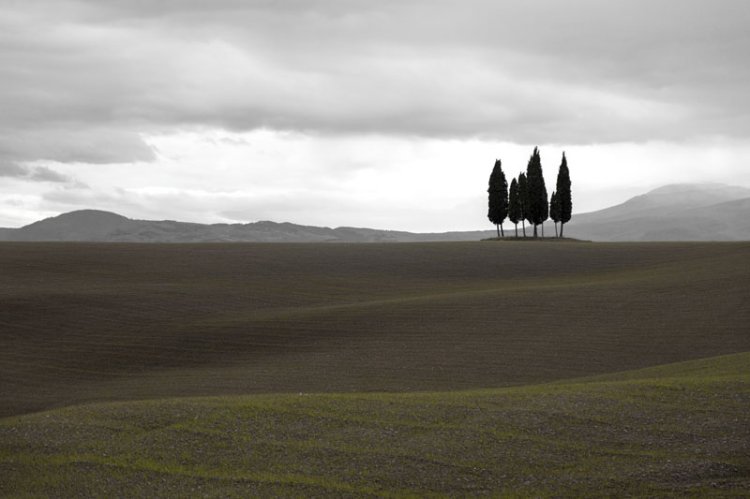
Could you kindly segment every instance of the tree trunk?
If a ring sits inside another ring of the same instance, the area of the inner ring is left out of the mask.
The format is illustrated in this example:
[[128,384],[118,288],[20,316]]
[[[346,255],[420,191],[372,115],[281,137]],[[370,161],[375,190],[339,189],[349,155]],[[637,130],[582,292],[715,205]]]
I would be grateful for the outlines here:
[[500,237],[500,233],[499,224],[496,224],[497,236]]
[[534,226],[533,237],[536,238],[538,237],[537,230],[537,224],[535,224],[534,223],[533,228]]
[[541,226],[541,235],[543,239],[544,237],[544,223],[542,223]]
[[522,220],[522,225],[523,235],[524,239],[526,237],[525,224],[525,220],[526,219]]
[[513,224],[515,225],[515,237],[518,238],[518,236],[517,223]]
[[501,238],[502,236],[504,239],[504,229],[502,225],[502,222],[500,225]]
[[557,238],[559,237],[558,232],[557,222],[554,222],[555,230],[555,237]]
[[563,235],[564,223],[561,223],[560,230],[560,238],[563,238]]

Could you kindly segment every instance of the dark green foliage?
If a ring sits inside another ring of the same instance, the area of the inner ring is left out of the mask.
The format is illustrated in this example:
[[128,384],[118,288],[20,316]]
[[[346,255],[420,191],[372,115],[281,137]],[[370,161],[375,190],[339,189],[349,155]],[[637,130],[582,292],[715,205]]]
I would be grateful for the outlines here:
[[549,204],[546,187],[542,177],[542,194],[543,198],[541,218],[542,230],[542,237],[544,237],[544,227],[543,223],[549,218]]
[[561,165],[560,164],[556,185],[556,190],[558,201],[560,206],[559,217],[559,221],[561,222],[560,237],[564,236],[563,235],[564,224],[571,220],[572,214],[572,205],[571,182],[565,153],[563,153]]
[[528,220],[528,190],[527,179],[524,173],[520,173],[518,181],[518,193],[520,205],[522,226],[523,232],[523,236],[526,237],[525,225],[525,221]]
[[510,186],[509,201],[508,217],[515,227],[515,236],[518,237],[517,225],[522,219],[522,213],[521,200],[519,194],[519,188],[517,180],[513,179]]
[[543,176],[540,154],[538,148],[535,148],[527,166],[526,178],[527,182],[527,209],[526,218],[534,227],[534,237],[537,237],[537,226],[545,221],[548,217],[548,202],[547,193]]
[[550,217],[553,221],[555,225],[555,232],[557,238],[558,236],[557,225],[560,220],[560,200],[555,191],[552,192],[550,203]]
[[490,177],[488,190],[489,196],[488,218],[498,229],[498,236],[503,235],[502,228],[502,224],[508,213],[508,187],[505,175],[502,169],[501,162],[498,158],[496,161]]

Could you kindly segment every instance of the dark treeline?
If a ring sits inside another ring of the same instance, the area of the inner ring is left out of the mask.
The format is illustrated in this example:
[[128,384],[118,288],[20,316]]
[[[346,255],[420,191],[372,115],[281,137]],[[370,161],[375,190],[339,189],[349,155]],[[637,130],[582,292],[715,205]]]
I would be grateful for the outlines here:
[[526,172],[521,172],[517,178],[513,178],[509,186],[500,159],[496,160],[489,181],[489,204],[488,217],[491,223],[496,225],[498,236],[504,237],[503,223],[506,218],[515,225],[515,237],[518,237],[518,222],[522,224],[522,236],[527,237],[526,222],[533,228],[533,237],[538,237],[541,229],[541,236],[544,237],[544,222],[551,218],[555,225],[555,237],[563,237],[564,224],[570,221],[572,214],[571,182],[565,153],[563,153],[558,172],[555,189],[549,198],[544,178],[539,148],[535,148],[528,162]]

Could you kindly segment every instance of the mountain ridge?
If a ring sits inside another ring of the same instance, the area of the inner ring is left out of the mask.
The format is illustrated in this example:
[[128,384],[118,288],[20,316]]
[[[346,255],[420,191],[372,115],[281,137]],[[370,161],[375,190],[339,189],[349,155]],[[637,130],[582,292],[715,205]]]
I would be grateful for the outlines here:
[[226,223],[206,224],[168,220],[146,220],[130,219],[116,213],[93,209],[77,210],[41,220],[17,229],[0,229],[0,240],[11,241],[66,241],[97,242],[401,242],[465,240],[480,239],[493,231],[477,231],[430,233],[414,233],[405,231],[385,230],[344,226],[334,228],[303,225],[287,222],[261,221],[243,224],[239,223],[230,224]]
[[[20,228],[0,228],[0,241],[153,242],[158,243],[223,242],[400,242],[467,241],[495,237],[495,230],[460,231],[424,233],[345,226],[330,228],[264,220],[250,223],[228,223],[204,224],[171,220],[145,220],[131,219],[117,213],[94,209],[83,209],[40,220]],[[670,184],[631,198],[620,204],[592,212],[576,214],[565,228],[566,236],[597,241],[717,241],[750,240],[750,189],[722,184]],[[548,234],[554,233],[548,221]],[[506,233],[514,230],[506,225]]]
[[566,234],[573,237],[598,241],[721,241],[750,240],[750,225],[746,221],[750,216],[750,188],[711,183],[707,184],[669,184],[631,198],[620,204],[593,212],[576,214],[565,228]]

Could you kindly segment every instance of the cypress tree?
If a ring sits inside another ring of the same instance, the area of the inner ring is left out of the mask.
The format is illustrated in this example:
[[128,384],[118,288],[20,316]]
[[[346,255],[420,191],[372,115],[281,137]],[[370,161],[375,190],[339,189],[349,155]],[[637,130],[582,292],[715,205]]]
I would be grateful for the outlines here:
[[541,218],[541,223],[542,237],[544,237],[544,223],[549,217],[549,204],[546,187],[542,177],[542,194],[543,198]]
[[508,187],[505,175],[502,169],[501,162],[498,158],[495,163],[494,167],[490,176],[488,189],[489,197],[488,219],[495,225],[498,231],[498,236],[504,237],[504,232],[501,225],[507,216],[508,210]]
[[548,217],[548,201],[546,188],[544,180],[539,150],[535,147],[527,166],[527,189],[528,193],[527,197],[528,203],[527,212],[528,210],[527,219],[534,227],[534,237],[537,237],[537,226],[545,221]]
[[518,238],[518,233],[517,226],[518,222],[522,220],[522,213],[520,200],[518,183],[515,177],[510,184],[509,199],[508,217],[515,227],[515,237]]
[[522,220],[523,237],[526,237],[525,225],[528,215],[528,190],[527,181],[526,177],[524,173],[520,173],[518,181],[518,196],[520,208],[521,222]]
[[559,220],[561,224],[560,229],[560,237],[563,237],[564,225],[565,223],[569,222],[572,216],[572,205],[571,182],[565,153],[563,153],[562,159],[557,178],[556,187],[557,198],[560,206],[559,216]]
[[558,234],[557,225],[560,220],[560,205],[559,198],[554,190],[551,197],[550,206],[550,217],[553,221],[555,225],[555,236],[559,238]]

